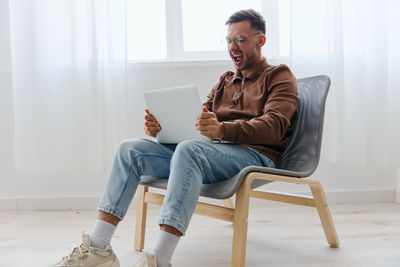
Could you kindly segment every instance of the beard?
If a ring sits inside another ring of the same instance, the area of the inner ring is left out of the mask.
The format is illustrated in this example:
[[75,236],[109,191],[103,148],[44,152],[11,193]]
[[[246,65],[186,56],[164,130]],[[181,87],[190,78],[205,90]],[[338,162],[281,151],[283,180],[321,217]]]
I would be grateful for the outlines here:
[[235,65],[236,69],[240,71],[246,70],[247,69],[252,66],[252,65],[258,61],[259,54],[257,50],[255,49],[256,50],[251,52],[253,53],[249,53],[245,54],[243,64],[239,65]]

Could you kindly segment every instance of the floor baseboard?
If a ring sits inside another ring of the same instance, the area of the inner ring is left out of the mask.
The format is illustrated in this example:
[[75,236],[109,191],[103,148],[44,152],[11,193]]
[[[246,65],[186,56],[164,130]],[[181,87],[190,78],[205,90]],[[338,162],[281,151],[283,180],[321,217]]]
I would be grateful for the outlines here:
[[[32,197],[10,198],[0,198],[0,211],[39,210],[66,210],[89,209],[95,209],[99,201],[100,197],[92,196],[86,197]],[[332,204],[337,203],[356,203],[379,202],[389,202],[400,201],[399,192],[395,192],[395,190],[364,190],[330,191],[326,192],[328,202]],[[136,201],[135,198],[132,202],[130,208],[135,207]],[[298,194],[304,194],[308,195],[310,193],[292,192]]]

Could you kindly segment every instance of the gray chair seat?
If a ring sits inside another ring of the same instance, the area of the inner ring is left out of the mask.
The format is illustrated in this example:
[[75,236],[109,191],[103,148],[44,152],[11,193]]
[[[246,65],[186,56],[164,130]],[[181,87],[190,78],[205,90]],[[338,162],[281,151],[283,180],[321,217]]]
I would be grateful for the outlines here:
[[[236,192],[244,178],[249,172],[261,172],[273,174],[282,175],[293,177],[299,177],[299,174],[296,172],[279,169],[263,167],[254,166],[250,166],[243,169],[236,175],[224,181],[218,183],[210,184],[203,184],[201,189],[200,196],[218,199],[226,199],[232,197]],[[160,189],[167,189],[168,179],[164,178],[159,178],[151,176],[142,176],[141,179],[140,184]],[[257,180],[253,182],[252,189],[256,188],[266,183],[267,182]]]

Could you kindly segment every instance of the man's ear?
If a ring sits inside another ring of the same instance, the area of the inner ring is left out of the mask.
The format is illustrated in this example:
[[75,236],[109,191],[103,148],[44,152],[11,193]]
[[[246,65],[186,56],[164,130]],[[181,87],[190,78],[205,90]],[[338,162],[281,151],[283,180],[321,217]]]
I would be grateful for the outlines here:
[[261,47],[265,45],[266,41],[266,36],[263,34],[259,36],[259,40],[258,44],[260,48]]

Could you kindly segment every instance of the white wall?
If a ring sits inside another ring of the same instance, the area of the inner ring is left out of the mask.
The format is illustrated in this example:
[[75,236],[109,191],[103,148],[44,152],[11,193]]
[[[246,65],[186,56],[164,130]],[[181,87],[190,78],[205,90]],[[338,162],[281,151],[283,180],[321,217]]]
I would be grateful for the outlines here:
[[[111,162],[105,167],[103,172],[26,172],[16,169],[13,162],[14,139],[13,118],[13,99],[10,68],[10,53],[8,15],[8,0],[0,0],[0,54],[0,187],[0,210],[75,208],[94,208],[103,189]],[[129,124],[128,131],[130,137],[143,137],[143,114],[135,114],[133,107],[140,107],[144,109],[143,99],[140,92],[149,89],[186,84],[196,84],[199,88],[202,99],[204,99],[208,91],[222,72],[233,67],[229,62],[200,62],[195,63],[179,63],[137,64],[129,66],[128,113]],[[323,149],[322,158],[319,168],[313,177],[321,181],[327,193],[329,202],[394,201],[397,177],[396,169],[389,169],[373,166],[360,166],[347,164],[343,162],[331,162],[324,159]],[[271,184],[267,189],[278,190],[288,190],[294,192],[304,191],[302,187]],[[301,70],[294,70],[295,73],[301,73]]]

